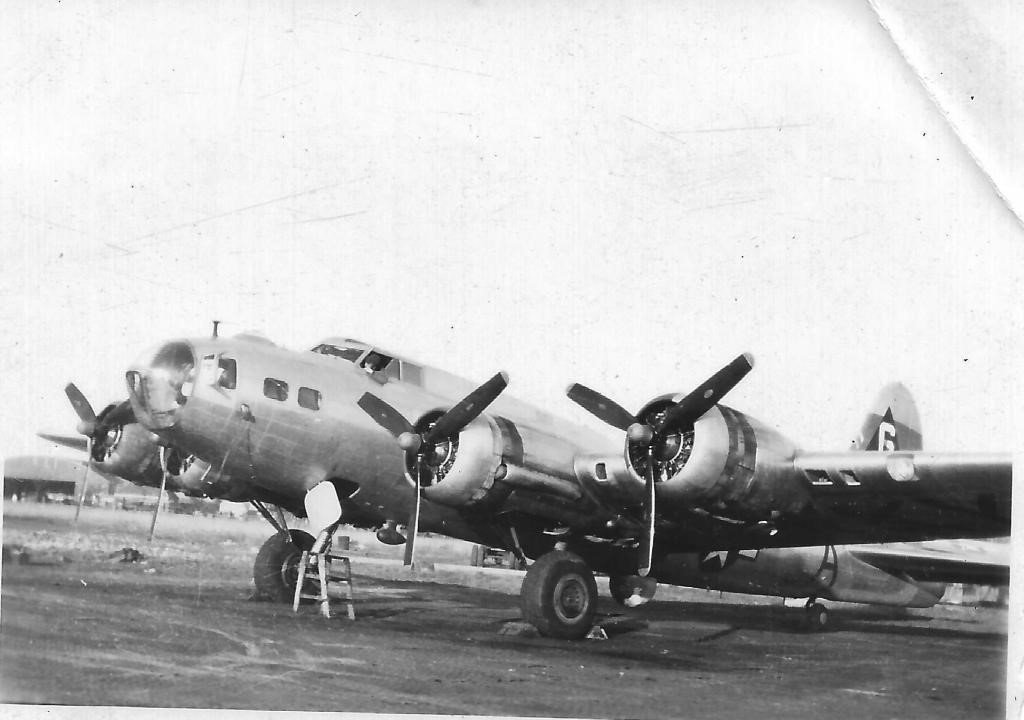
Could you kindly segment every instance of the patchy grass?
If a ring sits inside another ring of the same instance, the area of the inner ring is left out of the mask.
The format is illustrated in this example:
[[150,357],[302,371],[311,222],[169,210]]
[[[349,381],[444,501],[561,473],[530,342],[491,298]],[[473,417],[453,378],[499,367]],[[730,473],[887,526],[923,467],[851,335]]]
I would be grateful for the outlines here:
[[[67,555],[74,559],[102,559],[126,547],[138,548],[151,558],[175,558],[195,560],[214,554],[224,559],[244,558],[250,563],[263,543],[275,531],[262,519],[240,519],[228,516],[207,517],[160,512],[153,541],[147,541],[152,515],[144,511],[83,507],[78,523],[74,522],[75,507],[67,505],[28,503],[6,503],[3,515],[3,544],[10,548],[27,547],[34,553]],[[463,541],[423,534],[417,540],[417,559],[423,563],[470,564],[472,544]],[[402,560],[405,546],[386,546],[375,539],[374,532],[343,526],[339,533],[350,536],[350,554],[355,557]],[[290,526],[306,530],[305,519],[291,519]]]

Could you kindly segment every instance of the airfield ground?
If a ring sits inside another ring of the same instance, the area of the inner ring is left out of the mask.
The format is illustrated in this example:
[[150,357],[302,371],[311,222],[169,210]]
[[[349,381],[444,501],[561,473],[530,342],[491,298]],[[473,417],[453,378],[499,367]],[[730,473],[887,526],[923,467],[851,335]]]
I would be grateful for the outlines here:
[[[4,508],[4,557],[0,603],[0,699],[6,703],[545,716],[617,717],[816,718],[825,717],[1002,718],[1007,637],[1005,610],[942,607],[927,611],[883,612],[856,606],[836,607],[834,631],[811,635],[799,631],[798,611],[782,607],[779,600],[662,587],[655,603],[608,621],[610,640],[569,642],[499,632],[518,617],[517,594],[520,573],[455,566],[469,561],[469,545],[428,537],[417,548],[423,561],[436,564],[412,577],[396,563],[402,549],[379,546],[369,533],[352,532],[357,620],[320,618],[312,607],[293,615],[289,606],[249,601],[252,557],[271,529],[263,521],[161,515],[155,542],[145,543],[148,514],[85,508],[77,528],[72,526],[73,507],[22,503]],[[118,563],[122,547],[136,547],[148,556],[145,563]],[[606,618],[623,612],[606,598],[599,609]],[[30,563],[17,561],[23,548]]]

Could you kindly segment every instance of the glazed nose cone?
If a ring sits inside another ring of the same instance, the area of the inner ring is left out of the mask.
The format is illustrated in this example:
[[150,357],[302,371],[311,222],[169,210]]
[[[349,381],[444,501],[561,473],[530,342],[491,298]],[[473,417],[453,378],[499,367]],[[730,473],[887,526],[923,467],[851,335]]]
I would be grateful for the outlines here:
[[182,341],[172,341],[146,351],[133,363],[126,375],[129,397],[137,419],[147,428],[155,431],[173,427],[192,390],[196,371],[196,360],[194,351],[189,343]]

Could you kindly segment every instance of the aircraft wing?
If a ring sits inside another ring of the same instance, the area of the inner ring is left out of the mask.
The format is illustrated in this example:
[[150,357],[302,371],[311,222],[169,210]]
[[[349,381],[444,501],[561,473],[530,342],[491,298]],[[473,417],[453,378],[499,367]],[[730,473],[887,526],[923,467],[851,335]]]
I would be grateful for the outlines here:
[[[7,457],[4,464],[4,475],[6,479],[36,482],[51,482],[77,484],[86,474],[86,461],[79,459],[60,456],[43,456],[29,455]],[[101,477],[106,481],[120,479],[94,467],[91,474]]]
[[88,441],[86,437],[79,434],[69,435],[54,433],[39,432],[38,436],[55,444],[86,452],[88,447]]
[[779,532],[795,544],[810,544],[810,539],[836,544],[925,540],[939,538],[1007,536],[1010,529],[1011,490],[1011,457],[1007,454],[982,455],[916,452],[801,453],[794,461],[811,497],[811,509],[801,521],[806,527],[793,527]]
[[883,545],[852,546],[848,548],[855,557],[886,572],[897,575],[905,574],[921,582],[966,583],[999,586],[1008,586],[1010,570],[1010,545],[1006,542],[962,541],[937,541],[921,543],[902,543]]

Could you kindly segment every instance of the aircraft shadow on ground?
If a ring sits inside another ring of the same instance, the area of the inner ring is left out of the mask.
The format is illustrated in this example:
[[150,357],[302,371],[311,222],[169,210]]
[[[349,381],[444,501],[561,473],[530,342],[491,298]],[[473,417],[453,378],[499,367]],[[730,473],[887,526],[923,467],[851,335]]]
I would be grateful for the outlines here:
[[[660,603],[655,602],[627,614],[607,608],[601,608],[611,614],[604,617],[616,617],[620,614],[648,624],[663,622],[684,622],[724,624],[727,628],[704,635],[699,641],[706,642],[743,630],[792,634],[809,634],[803,623],[804,616],[801,608],[727,603],[680,602]],[[904,608],[865,607],[834,608],[830,608],[830,626],[824,633],[849,631],[910,636],[922,635],[952,637],[963,636],[1005,638],[1006,633],[983,626],[970,619],[956,620],[958,627],[937,627],[935,619],[918,615],[910,615]],[[630,626],[623,625],[624,630]]]

